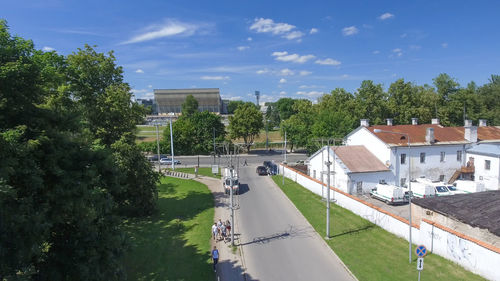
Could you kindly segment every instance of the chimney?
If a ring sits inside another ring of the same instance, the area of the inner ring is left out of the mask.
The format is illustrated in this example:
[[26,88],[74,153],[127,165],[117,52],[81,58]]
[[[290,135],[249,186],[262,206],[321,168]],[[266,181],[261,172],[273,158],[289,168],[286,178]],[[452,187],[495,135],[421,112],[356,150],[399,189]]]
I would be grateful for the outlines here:
[[418,118],[411,118],[412,124],[413,125],[418,125]]
[[[475,126],[467,126],[465,127],[464,128],[464,136],[465,140],[466,140],[473,143],[477,142],[477,127]],[[467,120],[465,121],[469,121],[471,120]]]
[[361,119],[360,122],[360,126],[367,127],[369,127],[369,119]]
[[439,118],[434,118],[431,120],[431,124],[435,125],[439,125],[440,123],[439,122]]
[[425,136],[426,142],[431,143],[431,144],[435,142],[434,132],[434,128],[428,127],[426,130],[426,138]]
[[487,120],[485,119],[479,119],[479,127],[483,127],[487,126]]
[[468,119],[464,120],[464,127],[471,127],[472,125],[472,120],[466,120]]
[[386,119],[387,125],[388,126],[393,126],[393,119],[392,118],[388,118]]

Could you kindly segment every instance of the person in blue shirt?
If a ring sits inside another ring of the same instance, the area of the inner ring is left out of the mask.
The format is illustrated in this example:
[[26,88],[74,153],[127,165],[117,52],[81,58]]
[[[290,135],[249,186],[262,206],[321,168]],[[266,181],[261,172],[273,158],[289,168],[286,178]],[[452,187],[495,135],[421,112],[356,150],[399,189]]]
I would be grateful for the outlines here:
[[214,272],[216,272],[216,266],[218,262],[219,256],[219,252],[215,245],[212,251],[212,255],[213,263]]

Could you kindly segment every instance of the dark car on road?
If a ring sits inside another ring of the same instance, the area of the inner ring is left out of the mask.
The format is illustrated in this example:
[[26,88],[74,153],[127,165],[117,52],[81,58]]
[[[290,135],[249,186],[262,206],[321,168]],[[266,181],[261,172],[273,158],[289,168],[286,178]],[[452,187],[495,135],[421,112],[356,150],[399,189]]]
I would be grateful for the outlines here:
[[267,168],[263,166],[258,166],[256,169],[256,173],[259,175],[268,175]]

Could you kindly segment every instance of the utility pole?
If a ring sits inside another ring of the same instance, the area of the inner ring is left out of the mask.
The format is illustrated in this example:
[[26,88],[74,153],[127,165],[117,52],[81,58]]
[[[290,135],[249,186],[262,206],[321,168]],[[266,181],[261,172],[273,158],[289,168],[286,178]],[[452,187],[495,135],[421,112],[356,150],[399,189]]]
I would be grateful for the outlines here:
[[327,167],[327,201],[326,206],[327,204],[326,217],[326,237],[325,237],[327,240],[330,239],[330,165],[332,164],[330,161],[330,149],[329,142],[328,140],[327,153],[327,160],[325,163]]
[[215,126],[213,129],[213,145],[214,161],[214,166],[216,163],[216,158],[215,160],[216,150],[215,135]]
[[232,246],[235,246],[234,241],[234,214],[233,195],[233,170],[231,166],[230,171],[230,176],[231,174],[230,181],[230,199],[231,217],[231,242]]
[[172,122],[172,117],[171,115],[169,119],[170,121],[170,129],[171,145],[171,158],[172,162],[171,167],[172,165],[172,170],[175,170],[174,152],[173,139]]
[[283,168],[283,172],[282,183],[284,186],[285,178],[285,166],[287,162],[286,161],[286,132],[285,130],[285,135],[284,150],[284,155]]
[[158,172],[161,173],[161,168],[160,157],[160,153],[159,136],[159,126],[158,122],[155,122],[156,130],[157,147],[158,164]]

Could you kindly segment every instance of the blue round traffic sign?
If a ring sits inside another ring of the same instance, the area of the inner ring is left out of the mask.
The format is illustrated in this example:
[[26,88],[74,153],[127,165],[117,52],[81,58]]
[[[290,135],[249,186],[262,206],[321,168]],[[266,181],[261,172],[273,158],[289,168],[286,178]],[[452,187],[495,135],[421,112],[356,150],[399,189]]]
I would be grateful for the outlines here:
[[423,245],[419,245],[415,250],[416,255],[419,257],[423,257],[427,254],[427,250],[425,246]]

